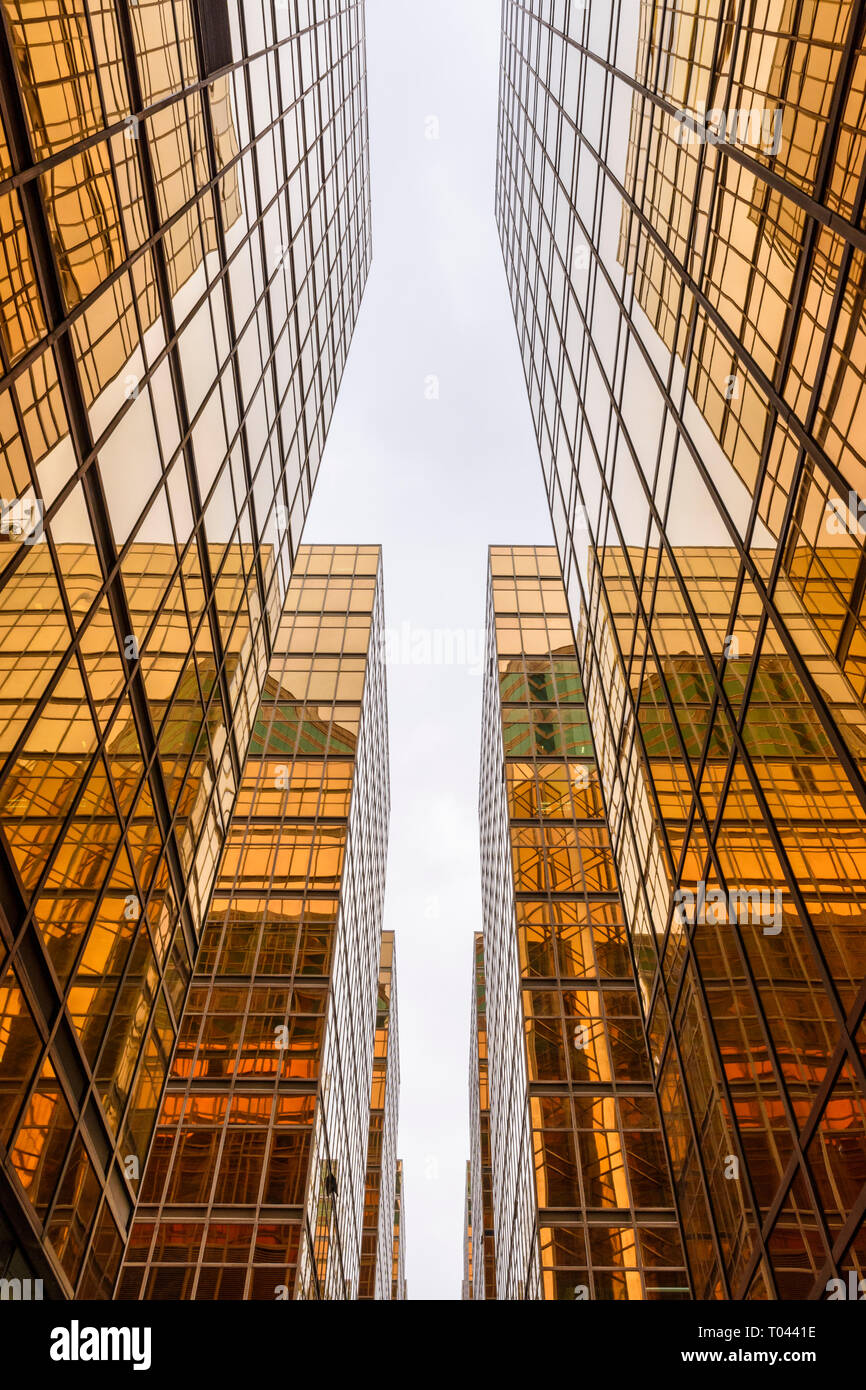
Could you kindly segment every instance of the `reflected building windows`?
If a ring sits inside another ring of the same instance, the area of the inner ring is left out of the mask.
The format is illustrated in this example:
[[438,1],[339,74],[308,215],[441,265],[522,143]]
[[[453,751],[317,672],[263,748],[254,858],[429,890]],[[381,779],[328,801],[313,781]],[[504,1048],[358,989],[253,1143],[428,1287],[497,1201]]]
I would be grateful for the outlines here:
[[[371,258],[363,3],[329,0],[299,27],[295,9],[244,0],[140,0],[135,6],[108,0],[4,0],[0,52],[0,512],[0,868],[6,904],[0,930],[0,973],[8,1029],[3,1141],[9,1157],[0,1203],[52,1296],[110,1296],[127,1237],[246,760],[254,736],[312,489]],[[340,871],[339,851],[323,839],[315,871],[333,890]],[[301,934],[308,960],[327,955],[327,932]],[[306,136],[302,166],[320,169],[318,181],[299,177],[299,117]],[[288,249],[302,238],[309,263],[294,275]],[[305,892],[306,870],[290,869],[286,892]],[[314,1033],[317,1014],[298,1008],[299,1033]],[[321,117],[303,124],[304,102]]]
[[[242,778],[164,1091],[117,1293],[120,1299],[346,1299],[392,1296],[399,1068],[393,933],[381,932],[389,800],[380,554],[376,547],[301,547],[274,645]],[[357,698],[336,708],[320,693],[324,685],[339,686],[345,660]],[[343,647],[349,611],[366,637],[362,656]]]
[[[830,1279],[861,1268],[865,1069],[862,1047],[865,826],[863,633],[864,345],[862,214],[865,43],[860,10],[846,0],[822,0],[808,7],[773,0],[746,15],[720,3],[662,14],[654,5],[558,5],[544,15],[504,6],[497,195],[498,223],[610,832],[610,842],[668,1152],[693,1297],[823,1298]],[[521,873],[549,874],[550,850],[535,838],[521,847]],[[549,1039],[544,1065],[558,1065]],[[724,1175],[734,1158],[741,1178]]]
[[[490,553],[487,665],[482,732],[481,807],[483,932],[476,937],[470,1078],[472,1293],[473,1298],[569,1300],[688,1297],[689,1288],[659,1107],[653,1088],[651,1064],[582,682],[556,553],[552,548],[494,547]],[[666,1263],[652,1253],[663,1242]]]

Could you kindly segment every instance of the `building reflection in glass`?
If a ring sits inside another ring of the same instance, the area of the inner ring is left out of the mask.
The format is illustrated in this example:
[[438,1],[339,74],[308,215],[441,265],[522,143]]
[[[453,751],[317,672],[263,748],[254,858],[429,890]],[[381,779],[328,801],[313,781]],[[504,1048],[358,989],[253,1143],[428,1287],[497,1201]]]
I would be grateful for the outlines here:
[[392,1300],[406,1300],[408,1296],[405,1269],[405,1211],[404,1180],[402,1160],[398,1159],[397,1163],[393,1220],[393,1237]]
[[394,1259],[397,1165],[396,1153],[400,1082],[397,996],[393,931],[382,932],[370,1115],[359,1299],[391,1299],[394,1279]]
[[[483,959],[475,968],[484,990],[495,1252],[495,1296],[499,1299],[638,1299],[688,1296],[688,1283],[653,1078],[590,726],[559,565],[554,548],[496,547],[490,551],[487,670],[483,714],[481,792]],[[480,1281],[477,1237],[473,1265],[475,1297],[489,1296]],[[479,1185],[473,1170],[473,1216],[479,1209]]]
[[0,55],[0,901],[0,1199],[20,1257],[33,1264],[51,1296],[108,1297],[115,1280],[210,898],[369,262],[369,204],[362,3],[337,0],[299,12],[259,0],[155,0],[97,5],[3,0]]
[[471,1291],[466,1295],[478,1299],[496,1299],[495,1237],[490,1129],[490,1111],[483,934],[476,932],[473,947],[473,993],[469,1075],[470,1097],[470,1141],[471,1151],[466,1199],[465,1280]]
[[504,8],[498,195],[498,223],[564,578],[669,1148],[694,1297],[824,1298],[829,1280],[862,1268],[866,1181],[863,940],[866,917],[866,729],[863,668],[866,325],[863,310],[864,31],[861,7],[843,0],[801,6],[781,0],[738,12],[716,1],[697,10],[572,4],[546,22],[510,2]]
[[392,1001],[393,940],[381,934],[389,800],[380,553],[376,547],[302,547],[298,555],[210,907],[117,1293],[125,1299],[341,1299],[359,1296],[371,1109],[380,1082],[375,1049],[387,1046],[393,1097],[381,1114],[389,1128],[378,1151],[383,1197],[376,1289],[390,1297],[396,1143],[397,1036],[376,1000]]

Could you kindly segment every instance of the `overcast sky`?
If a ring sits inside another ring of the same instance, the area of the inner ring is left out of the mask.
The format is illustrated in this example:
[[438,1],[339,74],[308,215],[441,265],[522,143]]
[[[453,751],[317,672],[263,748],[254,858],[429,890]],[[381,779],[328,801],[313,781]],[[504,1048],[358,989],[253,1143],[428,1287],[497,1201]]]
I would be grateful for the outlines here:
[[[481,693],[479,651],[483,633],[487,544],[552,542],[551,531],[493,212],[501,0],[366,0],[372,178],[373,263],[303,541],[383,543],[385,600],[392,658],[388,671],[392,812],[385,926],[396,930],[402,1076],[399,1145],[405,1168],[407,1276],[411,1298],[460,1298],[465,1160],[468,1156],[468,1062],[472,932],[481,928],[477,804]],[[464,652],[463,664],[431,660]]]

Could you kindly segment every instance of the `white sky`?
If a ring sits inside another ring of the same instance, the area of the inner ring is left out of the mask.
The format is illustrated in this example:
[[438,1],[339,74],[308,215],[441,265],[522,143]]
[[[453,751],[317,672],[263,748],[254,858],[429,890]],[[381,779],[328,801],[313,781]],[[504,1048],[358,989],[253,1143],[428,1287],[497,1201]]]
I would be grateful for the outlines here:
[[[411,1299],[460,1298],[465,1160],[468,1156],[468,1070],[472,932],[481,928],[477,796],[481,702],[480,655],[486,586],[486,550],[489,543],[552,543],[549,519],[494,217],[495,154],[501,0],[366,0],[372,178],[373,264],[303,539],[309,543],[383,543],[386,619],[396,651],[388,672],[392,811],[385,926],[396,931],[402,1080],[399,1143],[405,1174],[407,1275]],[[470,658],[462,666],[423,659],[449,648]],[[425,399],[430,376],[439,377],[439,400]],[[439,140],[427,139],[431,116],[439,119]]]

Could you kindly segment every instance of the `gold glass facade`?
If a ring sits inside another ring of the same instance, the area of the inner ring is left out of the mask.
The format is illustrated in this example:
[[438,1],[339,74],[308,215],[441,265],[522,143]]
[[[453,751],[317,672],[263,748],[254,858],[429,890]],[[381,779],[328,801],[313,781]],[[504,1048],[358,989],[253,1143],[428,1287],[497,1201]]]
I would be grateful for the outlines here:
[[[558,561],[554,548],[494,548],[490,552],[487,667],[483,717],[481,791],[483,959],[476,943],[476,998],[486,1002],[484,1035],[489,1072],[490,1150],[495,1240],[495,1294],[487,1292],[474,1256],[474,1296],[504,1299],[629,1300],[688,1297],[688,1284],[673,1191],[589,720]],[[478,1211],[477,1181],[473,1171],[473,1211]]]
[[[866,250],[860,237],[850,243],[845,229],[863,230],[862,179],[866,141],[866,61],[862,16],[849,0],[822,0],[802,7],[793,0],[767,0],[739,28],[721,3],[705,17],[690,9],[673,11],[664,25],[658,6],[643,0],[635,76],[676,115],[634,97],[620,254],[634,276],[635,302],[687,371],[688,412],[698,410],[754,499],[760,519],[777,542],[787,527],[780,565],[858,699],[866,697],[866,668],[864,515],[848,495],[866,496]],[[720,126],[716,111],[737,124],[731,151],[696,136]],[[778,421],[765,380],[779,390],[778,415],[794,412],[793,428]],[[823,462],[800,448],[797,427],[802,422]],[[763,576],[772,574],[773,551],[753,557]],[[671,249],[688,273],[681,275],[663,247]],[[699,226],[691,239],[687,225],[694,216]],[[821,205],[813,215],[808,199]]]
[[[653,1001],[648,1020],[658,1072],[673,1161],[695,1269],[709,1260],[707,1198],[734,1272],[753,1254],[763,1217],[767,1256],[780,1297],[808,1297],[821,1273],[826,1236],[842,1231],[866,1176],[866,1110],[827,989],[855,1008],[866,969],[866,933],[858,904],[866,893],[866,860],[855,851],[862,829],[861,811],[812,706],[804,697],[786,654],[766,648],[751,682],[749,754],[762,782],[774,788],[771,806],[784,814],[796,839],[800,885],[814,924],[814,938],[802,932],[791,896],[779,874],[771,834],[741,768],[731,769],[731,740],[713,716],[713,693],[706,671],[688,643],[688,617],[675,581],[659,579],[655,609],[669,639],[665,664],[671,703],[650,676],[639,687],[638,716],[649,784],[659,801],[659,832],[645,841],[643,863],[662,873],[661,832],[674,864],[674,913],[668,921],[666,891],[660,896],[655,942],[637,937],[644,997]],[[676,549],[676,562],[702,586],[701,623],[705,633],[728,629],[738,558],[728,549]],[[604,577],[615,641],[629,628],[628,556],[607,550]],[[729,645],[724,687],[740,700],[749,675],[750,625],[742,615]],[[688,771],[701,765],[700,797],[708,818],[721,826],[712,853],[694,831]],[[850,1257],[860,1278],[863,1257],[855,1243]],[[684,1084],[678,1083],[673,1057],[680,1052]],[[731,1158],[744,1180],[730,1181]],[[690,1111],[701,1121],[691,1130]],[[704,1171],[706,1197],[697,1178]]]
[[403,1172],[402,1160],[398,1159],[396,1168],[395,1197],[393,1216],[393,1246],[392,1287],[391,1296],[393,1300],[406,1300],[408,1296],[405,1269],[405,1246]]
[[473,990],[469,1076],[470,1098],[470,1141],[469,1184],[466,1203],[466,1281],[470,1288],[469,1297],[483,1300],[496,1298],[495,1232],[493,1198],[493,1177],[490,1130],[490,1108],[483,933],[476,933],[473,946]]
[[397,1158],[396,1152],[399,1105],[399,1037],[393,931],[382,933],[372,1086],[370,1100],[369,1137],[359,1293],[358,1299],[390,1299],[392,1295],[395,1229]]
[[847,0],[764,0],[756,6],[546,1],[531,12],[510,0],[504,5],[497,220],[598,760],[656,1087],[660,1098],[693,1297],[826,1298],[829,1280],[862,1272],[866,1177],[864,1025],[866,948],[866,728],[863,669],[866,487],[864,265],[866,243],[864,8]]
[[0,1201],[16,1243],[55,1296],[107,1297],[115,1280],[257,712],[370,257],[363,2],[247,0],[2,0],[0,16],[0,944]]
[[[396,1016],[379,1006],[393,1002],[393,942],[381,934],[389,798],[380,555],[376,547],[300,547],[202,940],[117,1293],[122,1299],[338,1299],[358,1297],[372,1093],[385,1088],[374,1053],[385,1047],[395,1094],[398,1083]],[[385,1289],[390,1289],[393,1176],[382,1244]],[[396,1168],[396,1094],[384,1153]]]
[[463,1268],[463,1278],[461,1288],[461,1299],[464,1301],[474,1299],[474,1260],[472,1202],[472,1185],[471,1160],[467,1160],[464,1205]]

